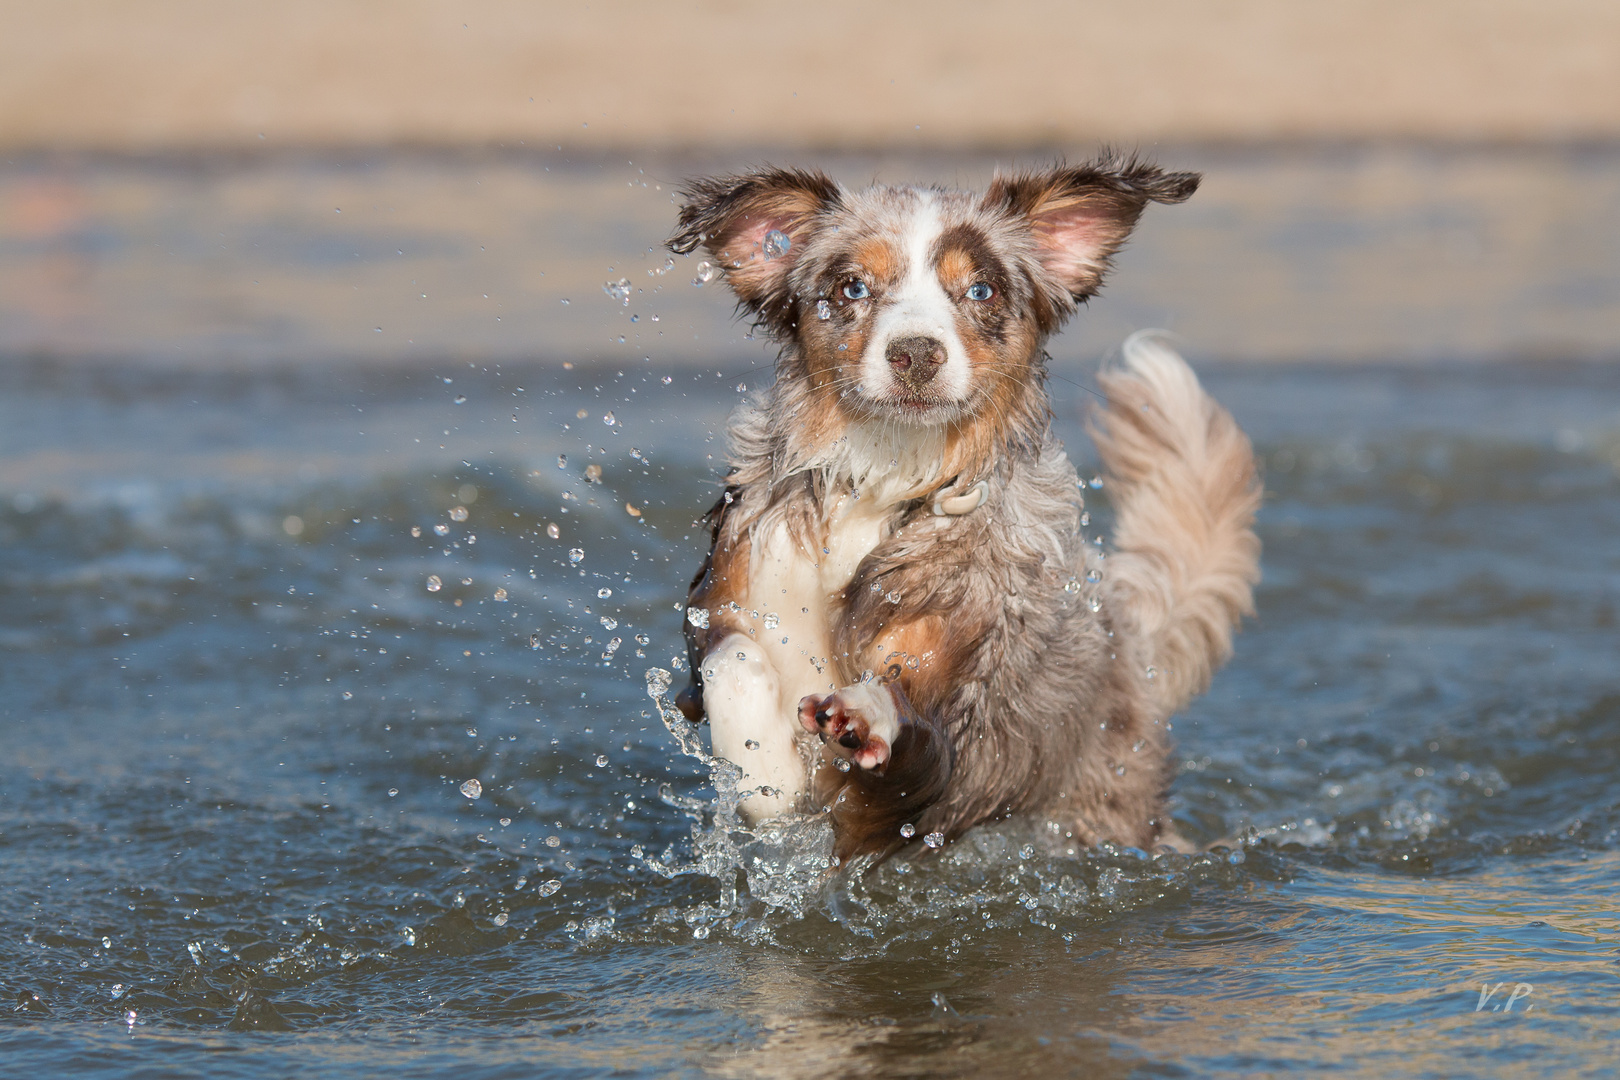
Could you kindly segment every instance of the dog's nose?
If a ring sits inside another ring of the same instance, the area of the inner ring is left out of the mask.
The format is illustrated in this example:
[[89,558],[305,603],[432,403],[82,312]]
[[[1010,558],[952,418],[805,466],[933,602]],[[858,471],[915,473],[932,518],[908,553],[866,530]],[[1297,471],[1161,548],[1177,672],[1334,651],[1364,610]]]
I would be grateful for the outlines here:
[[945,346],[937,340],[929,337],[915,336],[895,340],[887,346],[886,359],[898,377],[911,388],[919,387],[931,381],[946,359]]

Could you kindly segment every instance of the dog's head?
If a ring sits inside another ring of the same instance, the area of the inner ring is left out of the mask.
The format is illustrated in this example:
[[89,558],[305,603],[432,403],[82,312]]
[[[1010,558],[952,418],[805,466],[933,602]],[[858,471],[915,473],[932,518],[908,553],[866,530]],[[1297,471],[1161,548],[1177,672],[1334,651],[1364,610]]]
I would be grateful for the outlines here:
[[1130,157],[1106,155],[1088,164],[997,176],[983,195],[929,188],[884,187],[848,192],[819,172],[767,168],[746,175],[698,180],[685,189],[679,228],[668,245],[680,254],[704,247],[722,269],[742,308],[788,347],[784,357],[819,390],[830,392],[848,414],[928,425],[959,421],[983,410],[1012,384],[1026,381],[1044,340],[1099,288],[1110,263],[1148,202],[1179,202],[1193,194],[1198,174],[1168,173]]

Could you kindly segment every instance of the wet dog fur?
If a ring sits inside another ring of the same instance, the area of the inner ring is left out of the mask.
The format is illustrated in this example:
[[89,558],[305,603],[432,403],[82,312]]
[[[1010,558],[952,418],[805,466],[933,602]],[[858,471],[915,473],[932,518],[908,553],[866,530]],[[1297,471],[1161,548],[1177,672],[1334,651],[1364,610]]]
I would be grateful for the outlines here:
[[1050,424],[1044,343],[1097,289],[1146,204],[1185,201],[1200,179],[1107,152],[1092,162],[997,176],[983,194],[912,186],[846,190],[818,172],[768,168],[688,185],[671,250],[708,252],[746,313],[781,345],[776,381],[733,415],[725,492],[708,515],[713,547],[691,586],[686,629],[693,677],[678,701],[692,719],[707,715],[714,752],[741,767],[750,820],[803,811],[830,815],[838,859],[887,854],[933,833],[950,839],[979,823],[1024,813],[1064,822],[1086,844],[1109,841],[1148,849],[1177,841],[1163,807],[1171,771],[1169,721],[1224,661],[1258,575],[1259,543],[1250,526],[1261,495],[1248,440],[1181,359],[1160,340],[1139,334],[1125,344],[1122,363],[1098,375],[1107,404],[1090,418],[1116,517],[1110,551],[1088,541],[1081,485]]

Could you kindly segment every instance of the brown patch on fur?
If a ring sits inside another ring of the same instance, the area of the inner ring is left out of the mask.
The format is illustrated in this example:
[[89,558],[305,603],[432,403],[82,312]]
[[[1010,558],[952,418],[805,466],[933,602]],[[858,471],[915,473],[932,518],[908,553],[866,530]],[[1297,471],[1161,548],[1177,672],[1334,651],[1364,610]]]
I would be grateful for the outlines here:
[[704,516],[712,534],[710,551],[693,579],[688,591],[688,607],[701,608],[708,612],[708,625],[700,628],[688,619],[683,621],[690,672],[689,687],[677,695],[676,703],[687,718],[695,722],[703,717],[702,661],[712,647],[734,631],[752,636],[755,632],[752,623],[729,605],[740,605],[747,597],[751,545],[746,532],[739,534],[727,526],[739,499],[739,489],[729,486],[726,493]]
[[852,249],[849,262],[860,278],[877,290],[891,285],[899,279],[904,271],[904,260],[890,240],[880,237],[867,237],[858,241]]

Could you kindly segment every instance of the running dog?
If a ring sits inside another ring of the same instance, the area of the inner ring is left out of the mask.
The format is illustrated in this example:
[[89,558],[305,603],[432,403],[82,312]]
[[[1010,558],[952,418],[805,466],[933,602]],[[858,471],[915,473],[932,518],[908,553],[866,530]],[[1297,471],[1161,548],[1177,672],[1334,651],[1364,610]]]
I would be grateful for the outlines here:
[[1110,551],[1087,541],[1082,484],[1051,428],[1044,343],[1093,294],[1148,202],[1181,203],[1201,179],[1107,152],[1092,162],[997,176],[983,193],[905,186],[846,190],[819,172],[770,168],[689,183],[670,248],[678,254],[705,249],[749,316],[781,346],[775,382],[733,415],[725,492],[707,516],[713,545],[689,592],[686,629],[693,681],[677,700],[689,719],[707,718],[714,753],[741,768],[749,821],[803,811],[831,817],[837,858],[889,855],[916,838],[950,839],[977,824],[1019,814],[1065,822],[1079,840],[1149,848],[1178,842],[1163,807],[1171,775],[1169,722],[1224,662],[1258,576],[1259,542],[1251,527],[1262,494],[1248,440],[1181,358],[1157,339],[1137,334],[1099,380],[1107,404],[1090,418],[1115,517]]

